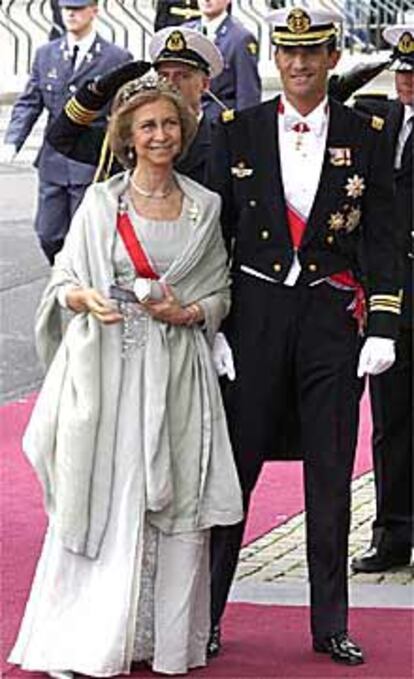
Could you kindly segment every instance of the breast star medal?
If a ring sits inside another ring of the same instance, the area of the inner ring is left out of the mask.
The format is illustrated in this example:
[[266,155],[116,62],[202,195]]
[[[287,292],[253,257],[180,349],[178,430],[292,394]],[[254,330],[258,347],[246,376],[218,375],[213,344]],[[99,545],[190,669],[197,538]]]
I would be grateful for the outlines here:
[[348,197],[355,199],[361,197],[366,187],[365,186],[364,178],[359,176],[356,173],[353,177],[349,177],[346,184],[345,188]]

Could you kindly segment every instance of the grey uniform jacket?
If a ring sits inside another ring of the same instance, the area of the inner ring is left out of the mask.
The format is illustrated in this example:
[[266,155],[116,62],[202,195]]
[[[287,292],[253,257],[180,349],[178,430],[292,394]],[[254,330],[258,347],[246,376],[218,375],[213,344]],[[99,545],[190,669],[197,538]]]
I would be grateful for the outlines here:
[[[29,80],[24,91],[15,103],[5,137],[5,142],[16,145],[17,152],[22,147],[32,128],[44,109],[48,112],[45,134],[54,119],[58,116],[66,102],[87,79],[91,79],[112,69],[131,59],[132,55],[126,50],[112,44],[97,35],[95,41],[78,67],[73,73],[65,36],[40,47],[36,52]],[[57,152],[44,139],[34,165],[39,169],[39,178],[43,181],[61,185],[80,184],[89,184],[93,178],[94,168],[69,159]],[[94,125],[106,125],[107,110],[102,110]]]
[[[256,38],[235,18],[227,16],[217,30],[214,42],[221,53],[224,61],[224,69],[218,76],[212,79],[210,87],[212,93],[218,97],[225,107],[239,110],[253,106],[261,102],[261,83],[258,71],[258,46]],[[219,105],[206,95],[203,99],[203,109],[208,118],[217,119],[222,110]],[[187,25],[201,31],[201,21],[198,20]]]

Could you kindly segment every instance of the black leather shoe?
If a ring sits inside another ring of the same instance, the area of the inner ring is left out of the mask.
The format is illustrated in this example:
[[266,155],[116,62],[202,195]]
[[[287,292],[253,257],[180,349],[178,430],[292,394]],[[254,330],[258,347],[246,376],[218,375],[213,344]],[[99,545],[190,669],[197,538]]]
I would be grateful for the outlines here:
[[405,546],[391,549],[387,548],[383,548],[379,547],[372,547],[360,556],[353,559],[351,563],[352,570],[356,573],[373,573],[386,571],[390,569],[407,566],[411,563],[411,546]]
[[207,657],[211,658],[216,656],[220,653],[221,649],[221,632],[220,627],[221,626],[217,625],[212,627],[207,645]]
[[329,654],[334,661],[340,663],[348,665],[357,665],[365,663],[361,648],[356,645],[348,636],[345,632],[342,632],[331,636],[322,641],[316,640],[313,641],[313,649],[315,652]]

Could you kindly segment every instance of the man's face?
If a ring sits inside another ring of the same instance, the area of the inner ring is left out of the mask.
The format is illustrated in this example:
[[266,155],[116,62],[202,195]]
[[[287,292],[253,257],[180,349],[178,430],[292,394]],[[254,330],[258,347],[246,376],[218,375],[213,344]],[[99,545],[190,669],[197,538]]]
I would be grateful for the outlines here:
[[326,45],[305,46],[291,47],[278,46],[275,55],[275,61],[280,73],[284,92],[288,100],[297,107],[298,104],[307,105],[317,104],[325,96],[328,74],[329,70],[335,67],[339,59],[340,54],[337,50],[329,52]]
[[96,3],[83,7],[72,7],[69,5],[62,8],[62,17],[64,25],[67,31],[80,38],[87,34],[91,30],[93,22],[97,14],[98,10]]
[[167,82],[179,89],[182,95],[192,110],[198,114],[201,106],[201,97],[203,93],[209,86],[209,78],[204,72],[189,65],[171,61],[167,61],[157,66],[157,71],[159,75],[167,80]]
[[200,9],[201,13],[209,19],[212,19],[221,14],[228,7],[230,0],[199,0],[198,4]]
[[414,105],[414,71],[397,71],[395,75],[395,82],[397,94],[401,102],[405,105]]

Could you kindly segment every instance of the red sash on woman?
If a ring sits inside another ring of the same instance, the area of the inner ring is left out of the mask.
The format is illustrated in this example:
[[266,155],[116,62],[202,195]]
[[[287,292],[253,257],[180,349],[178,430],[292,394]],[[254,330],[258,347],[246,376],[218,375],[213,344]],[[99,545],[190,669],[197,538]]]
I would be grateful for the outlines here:
[[130,220],[128,213],[120,208],[117,215],[117,230],[121,237],[128,253],[134,265],[137,276],[149,279],[158,280],[159,278],[158,274],[154,271],[147,257],[143,248],[136,235]]

